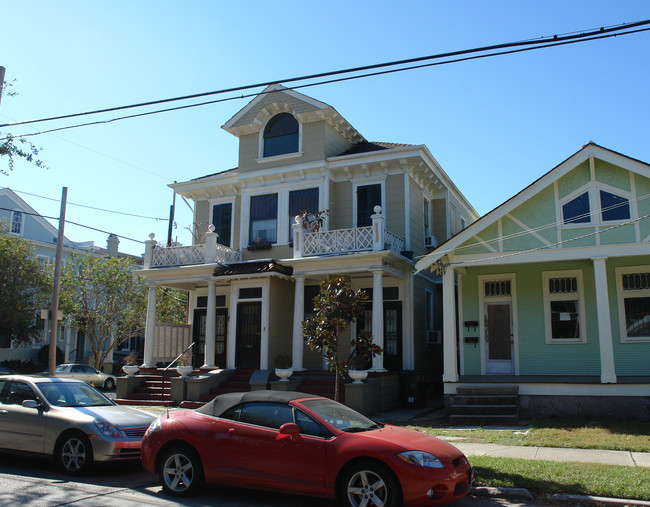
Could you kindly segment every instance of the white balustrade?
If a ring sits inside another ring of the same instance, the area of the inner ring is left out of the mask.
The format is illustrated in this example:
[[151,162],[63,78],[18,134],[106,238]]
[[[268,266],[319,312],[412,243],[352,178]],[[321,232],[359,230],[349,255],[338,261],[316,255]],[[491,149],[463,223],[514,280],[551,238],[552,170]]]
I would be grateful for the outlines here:
[[172,247],[157,247],[153,249],[152,266],[150,267],[177,266],[192,265],[210,263],[229,263],[241,261],[241,253],[219,244],[216,245],[216,249],[213,260],[206,258],[206,247],[204,243],[199,245]]

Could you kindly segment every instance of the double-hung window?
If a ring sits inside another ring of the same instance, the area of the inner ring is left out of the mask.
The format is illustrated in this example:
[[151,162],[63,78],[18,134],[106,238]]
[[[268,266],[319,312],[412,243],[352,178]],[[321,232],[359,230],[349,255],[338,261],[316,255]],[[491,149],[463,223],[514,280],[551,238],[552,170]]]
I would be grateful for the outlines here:
[[263,195],[252,196],[250,200],[250,217],[249,240],[252,243],[268,242],[273,243],[277,243],[277,229],[278,195],[275,193]]
[[619,310],[620,334],[622,343],[629,342],[650,341],[650,266],[637,266],[616,269]]
[[232,238],[232,203],[224,203],[222,204],[217,204],[213,206],[213,210],[212,223],[215,227],[215,231],[218,235],[218,243],[225,246],[231,247]]
[[11,220],[10,233],[18,235],[22,235],[23,231],[23,213],[19,211],[12,212]]
[[319,188],[310,188],[306,189],[291,191],[289,193],[289,241],[292,237],[292,226],[295,222],[295,217],[305,212],[310,213],[315,213],[319,211]]
[[374,213],[374,207],[378,205],[382,207],[382,187],[378,182],[377,184],[365,185],[361,185],[356,188],[357,216],[356,227],[363,227],[371,225],[371,218]]
[[546,343],[586,343],[586,330],[581,271],[562,271],[560,272],[544,272],[543,274],[546,339]]

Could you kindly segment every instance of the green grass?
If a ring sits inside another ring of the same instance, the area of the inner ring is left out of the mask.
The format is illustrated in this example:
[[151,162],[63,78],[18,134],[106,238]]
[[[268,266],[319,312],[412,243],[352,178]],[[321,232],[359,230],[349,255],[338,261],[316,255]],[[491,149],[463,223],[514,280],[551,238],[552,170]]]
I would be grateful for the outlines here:
[[526,430],[497,430],[481,428],[455,429],[432,426],[411,426],[434,436],[460,438],[467,442],[492,443],[504,445],[512,445],[590,449],[622,450],[636,452],[650,452],[650,424],[638,421],[601,418],[583,418],[579,419],[551,419],[534,421]]
[[546,461],[508,458],[498,458],[482,456],[472,456],[469,461],[475,469],[475,477],[474,486],[482,486],[516,488],[525,488],[537,497],[548,497],[554,494],[567,494],[586,495],[643,500],[650,500],[650,469],[638,467],[628,467],[581,463],[562,463]]

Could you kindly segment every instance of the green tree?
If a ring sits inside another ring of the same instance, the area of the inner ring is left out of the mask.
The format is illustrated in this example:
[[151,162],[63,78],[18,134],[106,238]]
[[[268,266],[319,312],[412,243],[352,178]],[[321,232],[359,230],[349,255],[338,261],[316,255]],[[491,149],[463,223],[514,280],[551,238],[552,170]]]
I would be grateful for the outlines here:
[[52,288],[52,282],[50,270],[40,264],[34,251],[30,245],[22,239],[0,232],[0,340],[7,346],[11,345],[11,340],[21,343],[27,342],[39,332],[37,312],[42,309],[49,308]]
[[120,258],[101,258],[80,254],[73,254],[68,260],[61,277],[61,307],[66,315],[71,318],[73,326],[84,332],[91,345],[95,369],[100,369],[110,352],[125,339],[142,333],[146,311],[141,302],[144,285],[143,279],[134,273],[134,265],[131,260]]
[[367,296],[363,290],[353,291],[349,282],[342,278],[337,278],[330,281],[325,280],[321,283],[319,293],[314,299],[314,308],[318,313],[302,322],[303,333],[311,350],[315,349],[321,352],[327,360],[331,371],[335,371],[335,400],[339,400],[340,380],[341,376],[350,366],[350,361],[357,353],[365,358],[371,358],[382,352],[381,348],[372,342],[372,337],[366,333],[359,333],[356,338],[346,343],[342,343],[342,334],[350,324],[361,315]]
[[[0,167],[0,173],[7,174],[14,169],[15,158],[19,158],[42,168],[47,168],[43,161],[38,158],[39,153],[42,148],[38,147],[23,137],[16,137],[9,133],[4,132],[0,132],[0,157],[7,157],[8,171]],[[14,84],[5,82],[1,83],[2,87],[0,94],[6,97],[14,97],[18,92],[7,90]]]

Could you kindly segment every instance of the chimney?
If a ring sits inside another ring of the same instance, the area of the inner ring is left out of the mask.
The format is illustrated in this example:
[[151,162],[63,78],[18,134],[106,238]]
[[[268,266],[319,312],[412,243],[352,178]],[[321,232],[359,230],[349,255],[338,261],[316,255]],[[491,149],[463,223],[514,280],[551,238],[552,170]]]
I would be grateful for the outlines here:
[[118,237],[114,234],[110,234],[107,240],[107,251],[109,257],[118,257],[119,245],[119,241]]

